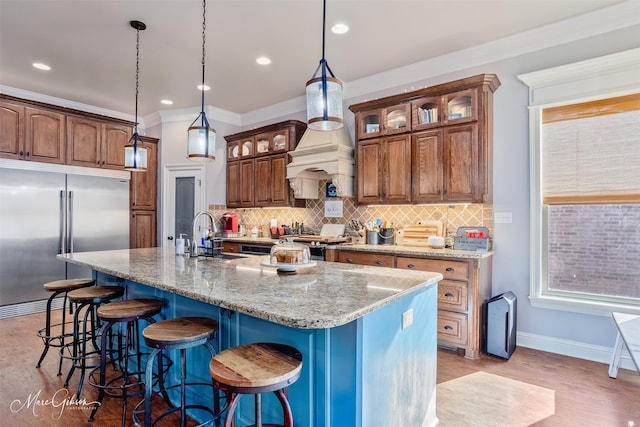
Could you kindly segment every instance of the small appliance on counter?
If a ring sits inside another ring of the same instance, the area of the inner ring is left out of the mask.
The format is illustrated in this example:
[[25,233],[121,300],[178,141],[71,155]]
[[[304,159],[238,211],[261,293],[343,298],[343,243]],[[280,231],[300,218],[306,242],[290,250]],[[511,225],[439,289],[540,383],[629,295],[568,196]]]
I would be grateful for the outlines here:
[[491,241],[489,237],[489,230],[485,227],[458,227],[454,241],[454,249],[459,250],[482,251],[487,251],[491,250]]
[[237,213],[233,212],[225,212],[223,216],[224,225],[222,233],[222,237],[239,237],[239,218]]

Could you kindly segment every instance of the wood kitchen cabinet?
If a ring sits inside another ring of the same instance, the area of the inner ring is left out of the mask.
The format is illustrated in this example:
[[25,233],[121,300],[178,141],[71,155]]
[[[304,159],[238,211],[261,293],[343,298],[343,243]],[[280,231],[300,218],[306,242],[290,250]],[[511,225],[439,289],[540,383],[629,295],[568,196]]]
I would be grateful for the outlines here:
[[112,118],[34,101],[27,100],[0,94],[0,157],[13,159],[91,167],[107,168],[120,170],[124,168],[124,147],[132,134],[133,124],[127,121]]
[[[492,124],[493,92],[501,85],[496,75],[482,74],[460,80],[350,106],[356,120],[356,173],[357,203],[362,204],[396,204],[453,202],[488,203],[492,202]],[[385,142],[390,138],[398,138],[402,135],[408,135],[402,146],[399,139],[390,139],[391,144]],[[381,173],[380,177],[374,176],[374,164]],[[404,148],[408,150],[408,162],[405,156]]]
[[304,206],[304,200],[293,199],[293,194],[286,176],[286,167],[290,160],[289,151],[294,150],[306,129],[306,125],[301,122],[292,120],[273,124],[231,135],[225,137],[227,144],[227,163],[226,172],[227,208],[243,208],[273,206],[285,207],[290,206]]
[[356,156],[359,160],[357,164],[358,183],[357,199],[358,203],[408,203],[411,198],[411,134],[403,134],[367,140],[358,145]]
[[491,286],[492,268],[491,257],[481,258],[469,258],[421,257],[368,252],[348,251],[338,249],[335,259],[339,262],[366,265],[372,265],[441,273],[444,277],[438,284],[438,328],[437,337],[439,345],[464,351],[465,358],[475,359],[479,358],[483,349],[484,313],[485,302],[491,297]]
[[63,115],[54,111],[26,106],[1,99],[0,104],[0,157],[19,160],[26,160],[50,163],[64,164],[66,147],[65,138],[65,119]]
[[147,150],[147,170],[143,172],[131,172],[130,191],[130,211],[131,215],[130,226],[130,248],[140,248],[153,247],[157,246],[157,215],[158,143],[158,139],[144,136],[140,136],[141,140]]
[[127,126],[108,123],[80,117],[68,116],[67,121],[67,164],[79,166],[96,167],[114,169],[124,169],[124,148],[132,135],[131,127]]

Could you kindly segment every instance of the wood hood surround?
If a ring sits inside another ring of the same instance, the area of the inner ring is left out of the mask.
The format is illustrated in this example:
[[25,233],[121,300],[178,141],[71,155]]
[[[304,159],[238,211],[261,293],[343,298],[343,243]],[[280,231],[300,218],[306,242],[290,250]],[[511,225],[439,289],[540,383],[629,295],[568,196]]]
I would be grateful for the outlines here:
[[287,167],[287,178],[294,193],[294,197],[298,199],[318,199],[318,181],[331,179],[336,188],[338,197],[354,197],[354,173],[355,169],[354,154],[354,146],[346,126],[341,128],[331,131],[320,131],[307,129],[294,151],[289,152],[292,161]]

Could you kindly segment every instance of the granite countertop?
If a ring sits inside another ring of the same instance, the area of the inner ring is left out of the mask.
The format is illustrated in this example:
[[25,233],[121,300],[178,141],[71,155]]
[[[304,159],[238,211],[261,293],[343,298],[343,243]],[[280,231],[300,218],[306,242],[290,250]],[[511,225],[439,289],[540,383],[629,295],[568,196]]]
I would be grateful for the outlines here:
[[336,248],[342,251],[363,252],[368,252],[385,253],[393,255],[405,255],[454,258],[467,259],[478,259],[491,257],[496,252],[492,251],[471,251],[448,249],[433,249],[427,246],[393,245],[381,245],[355,244],[345,243]]
[[250,256],[229,260],[210,258],[190,258],[176,255],[173,247],[73,253],[58,255],[59,259],[111,275],[283,325],[300,328],[329,328],[343,325],[419,290],[435,285],[443,276],[438,273],[403,270],[318,261],[316,266],[299,269],[296,274],[278,274],[274,268],[261,266],[261,261],[268,261],[269,256]]
[[[393,245],[375,245],[363,244],[343,243],[335,245],[329,245],[328,248],[338,249],[342,251],[387,253],[394,255],[424,256],[469,259],[478,259],[492,257],[496,251],[470,251],[450,249],[433,249],[427,246]],[[238,243],[261,244],[275,244],[279,240],[263,237],[264,238],[236,237],[234,238],[224,238],[223,241]]]

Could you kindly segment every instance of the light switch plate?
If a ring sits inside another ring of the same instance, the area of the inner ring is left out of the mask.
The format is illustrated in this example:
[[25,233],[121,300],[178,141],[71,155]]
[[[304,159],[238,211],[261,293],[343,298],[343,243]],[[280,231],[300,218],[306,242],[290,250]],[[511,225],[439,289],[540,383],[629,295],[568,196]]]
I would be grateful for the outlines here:
[[494,222],[497,223],[512,223],[512,212],[495,212],[494,215]]

